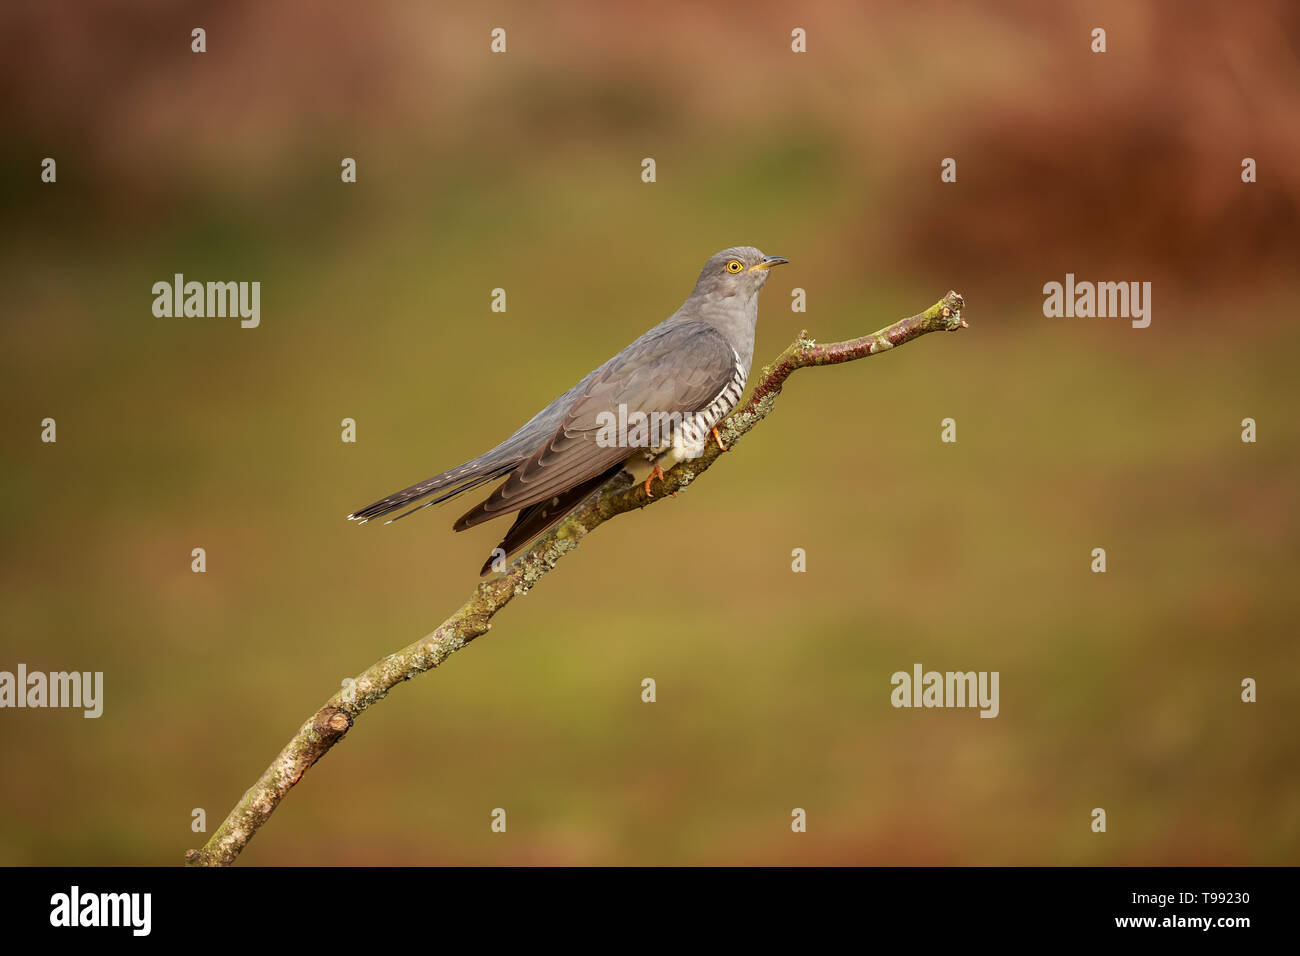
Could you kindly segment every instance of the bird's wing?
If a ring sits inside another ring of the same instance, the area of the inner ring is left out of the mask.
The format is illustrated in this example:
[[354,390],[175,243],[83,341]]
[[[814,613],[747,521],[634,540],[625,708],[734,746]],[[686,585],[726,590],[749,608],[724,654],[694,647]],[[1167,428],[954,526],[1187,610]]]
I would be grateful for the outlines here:
[[387,496],[352,514],[349,518],[363,523],[402,510],[391,522],[501,478],[527,459],[563,418],[563,409],[602,371],[603,367],[592,371],[575,386],[555,399],[499,445],[471,461]]
[[500,552],[504,552],[504,557],[507,562],[528,544],[558,524],[576,507],[618,473],[623,467],[621,462],[615,464],[608,470],[559,494],[519,510],[513,523],[494,552],[486,560],[479,574],[486,575],[492,570]]
[[615,444],[607,447],[596,441],[605,412],[617,418],[622,404],[629,418],[635,413],[676,413],[683,416],[702,410],[722,392],[737,373],[738,355],[720,332],[705,323],[689,322],[671,326],[644,337],[609,363],[575,399],[557,430],[489,497],[453,524],[457,531],[554,497],[587,481],[638,453],[638,449]]

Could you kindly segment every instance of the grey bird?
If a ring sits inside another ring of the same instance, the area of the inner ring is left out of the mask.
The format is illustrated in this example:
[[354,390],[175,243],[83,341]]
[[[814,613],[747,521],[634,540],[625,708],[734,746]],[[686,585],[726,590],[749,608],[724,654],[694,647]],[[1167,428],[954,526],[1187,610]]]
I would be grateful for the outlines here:
[[[347,517],[362,523],[400,511],[395,520],[504,477],[506,481],[452,525],[459,532],[498,516],[517,512],[516,519],[480,573],[486,575],[503,556],[507,560],[561,520],[625,467],[638,481],[648,468],[644,490],[653,496],[651,483],[680,460],[700,454],[710,433],[721,444],[716,425],[735,407],[744,389],[752,363],[758,296],[773,266],[789,262],[782,256],[767,256],[754,247],[732,247],[715,254],[706,263],[689,298],[677,310],[549,404],[503,442],[477,458],[383,498]],[[646,420],[663,422],[664,428],[627,431],[623,424]]]

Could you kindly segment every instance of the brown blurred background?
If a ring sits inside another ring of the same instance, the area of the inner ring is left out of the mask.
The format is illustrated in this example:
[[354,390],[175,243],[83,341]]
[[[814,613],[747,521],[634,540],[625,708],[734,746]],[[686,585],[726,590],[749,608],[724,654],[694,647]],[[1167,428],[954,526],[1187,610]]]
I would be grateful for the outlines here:
[[[7,5],[0,10],[1,202],[0,669],[105,671],[104,717],[49,710],[0,711],[0,864],[173,863],[207,836],[190,832],[191,809],[204,807],[210,833],[306,716],[347,677],[426,632],[460,604],[504,525],[452,535],[453,505],[386,527],[349,525],[346,512],[475,455],[679,304],[709,254],[739,243],[791,258],[763,292],[756,368],[805,327],[821,341],[869,332],[959,289],[973,328],[846,367],[799,373],[770,419],[678,501],[606,525],[482,640],[373,709],[291,794],[241,859],[247,863],[1300,863],[1297,465],[1295,285],[1300,197],[1300,14],[1294,4],[1166,2],[1137,4],[724,4],[254,4]],[[1002,715],[891,709],[889,675],[919,662],[934,670],[999,670]],[[262,282],[262,327],[242,330],[235,319],[155,319],[151,285],[178,272],[194,279]],[[1078,279],[1152,282],[1153,321],[1043,318],[1043,283]],[[686,532],[717,544],[707,552],[673,547]],[[958,444],[939,443],[940,419],[957,419]],[[1241,678],[1259,681],[1259,703],[1239,702]],[[808,810],[809,833],[790,833],[791,808]],[[508,53],[489,53],[491,28],[507,29]],[[507,808],[509,833],[489,832],[492,808]],[[1109,572],[1089,573],[1092,548],[1107,548]],[[358,183],[340,183],[342,157],[357,158]],[[1107,809],[1108,833],[1089,832],[1091,808]],[[794,286],[808,290],[808,314],[789,311]],[[1242,418],[1258,420],[1259,443],[1240,442]],[[509,312],[489,312],[492,288],[507,289]],[[39,442],[44,417],[58,420],[58,444]],[[56,185],[38,180],[44,156],[58,160]],[[207,574],[189,571],[193,547],[208,550]],[[357,419],[357,444],[339,441],[342,418]],[[940,183],[942,158],[957,159],[958,182]],[[645,676],[658,680],[658,703],[639,700]],[[207,53],[189,51],[194,26],[207,29]],[[807,30],[807,54],[790,52],[792,28]],[[1107,53],[1090,52],[1092,28],[1107,29]],[[790,572],[794,547],[807,549],[808,573]],[[1242,158],[1258,161],[1258,183],[1241,182]],[[640,182],[644,156],[656,158],[658,182]]]

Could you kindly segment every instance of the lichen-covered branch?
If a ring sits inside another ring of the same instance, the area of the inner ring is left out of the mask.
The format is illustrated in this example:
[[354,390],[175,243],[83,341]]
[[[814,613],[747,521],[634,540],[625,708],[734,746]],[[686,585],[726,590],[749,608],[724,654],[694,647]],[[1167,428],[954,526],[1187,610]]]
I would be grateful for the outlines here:
[[[341,738],[363,712],[384,698],[395,686],[442,664],[448,657],[490,629],[492,617],[518,595],[525,594],[589,533],[611,518],[664,499],[689,485],[726,452],[711,441],[704,454],[672,468],[650,498],[641,484],[633,484],[626,474],[620,475],[571,513],[556,529],[519,556],[500,577],[479,583],[467,602],[427,636],[382,659],[349,681],[303,724],[261,777],[250,787],[201,850],[188,850],[184,858],[191,865],[230,865],[305,772]],[[732,412],[717,428],[729,450],[770,412],[786,380],[797,369],[852,361],[891,349],[933,331],[953,331],[967,326],[960,316],[965,302],[956,292],[951,292],[924,312],[899,321],[875,333],[844,342],[817,346],[804,331],[773,363],[762,370],[749,401]]]

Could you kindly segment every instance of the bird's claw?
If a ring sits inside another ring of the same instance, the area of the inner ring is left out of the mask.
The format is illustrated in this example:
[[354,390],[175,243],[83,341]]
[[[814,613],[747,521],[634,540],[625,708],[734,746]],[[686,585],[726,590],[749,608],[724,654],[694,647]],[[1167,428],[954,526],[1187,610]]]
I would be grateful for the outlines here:
[[720,449],[724,452],[729,450],[727,445],[723,441],[716,426],[712,428],[712,434]]
[[660,465],[656,463],[644,483],[644,490],[647,496],[653,499],[654,495],[651,489],[652,480],[659,479],[662,483],[665,473]]

